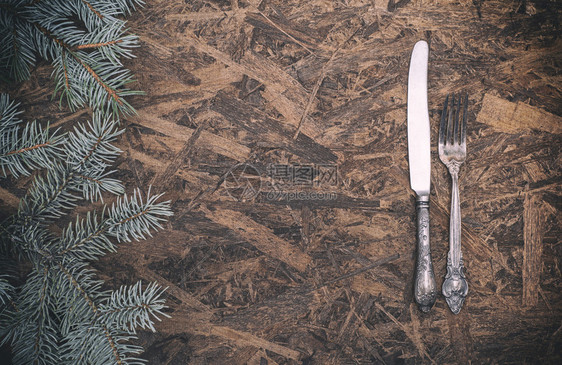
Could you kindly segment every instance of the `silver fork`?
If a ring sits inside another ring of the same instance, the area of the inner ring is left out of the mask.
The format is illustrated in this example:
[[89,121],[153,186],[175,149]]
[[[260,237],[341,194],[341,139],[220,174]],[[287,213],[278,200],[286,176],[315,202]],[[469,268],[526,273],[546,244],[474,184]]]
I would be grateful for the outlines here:
[[[446,98],[440,123],[438,149],[440,159],[447,167],[452,180],[452,193],[451,202],[449,243],[450,247],[447,262],[447,271],[443,285],[442,292],[453,314],[459,314],[469,289],[465,277],[461,246],[461,217],[459,197],[458,178],[459,169],[466,159],[466,135],[468,96],[466,93],[461,104],[461,96],[457,95],[457,101],[453,93],[449,107],[450,94]],[[460,115],[462,109],[462,117]]]

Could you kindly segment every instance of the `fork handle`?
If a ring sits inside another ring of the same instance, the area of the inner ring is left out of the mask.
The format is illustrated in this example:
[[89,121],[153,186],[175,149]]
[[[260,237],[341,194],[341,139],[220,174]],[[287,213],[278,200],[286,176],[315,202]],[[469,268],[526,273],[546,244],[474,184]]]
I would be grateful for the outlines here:
[[462,307],[468,292],[468,285],[465,278],[461,247],[461,217],[458,181],[458,170],[459,166],[453,165],[449,168],[452,181],[452,191],[450,221],[450,234],[449,239],[450,249],[448,254],[447,267],[447,271],[443,285],[442,292],[446,300],[449,307],[454,314],[458,314]]
[[436,300],[436,285],[431,257],[429,227],[429,196],[416,196],[417,225],[417,260],[414,287],[414,298],[422,312],[428,312],[432,307]]

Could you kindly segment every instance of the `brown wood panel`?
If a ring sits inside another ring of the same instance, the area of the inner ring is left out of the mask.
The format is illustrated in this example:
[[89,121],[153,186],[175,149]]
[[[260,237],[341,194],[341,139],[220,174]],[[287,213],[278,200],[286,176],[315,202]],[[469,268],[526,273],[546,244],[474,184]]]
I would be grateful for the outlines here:
[[[96,264],[106,281],[114,286],[140,279],[161,281],[168,289],[169,319],[163,318],[156,334],[141,332],[139,341],[147,350],[144,357],[152,364],[354,364],[561,363],[562,340],[561,155],[562,138],[561,7],[556,1],[326,0],[150,0],[130,17],[129,28],[141,38],[135,58],[125,62],[139,81],[133,86],[147,93],[129,100],[139,113],[125,119],[117,174],[129,188],[154,186],[172,200],[175,213],[163,232],[144,242],[122,245],[119,251]],[[469,93],[468,156],[460,174],[463,252],[470,292],[460,315],[451,314],[441,294],[430,314],[420,313],[413,302],[415,243],[415,215],[413,195],[408,186],[406,103],[408,60],[413,44],[422,38],[430,42],[429,101],[432,135],[432,175],[431,240],[438,287],[443,283],[448,247],[450,179],[437,155],[436,142],[441,109],[447,93],[465,91]],[[51,120],[66,129],[89,114],[59,109],[50,99],[49,67],[39,66],[31,80],[11,87],[12,96],[22,102],[27,119]],[[246,182],[240,163],[253,167],[261,177],[260,193],[240,199],[231,185]],[[1,207],[15,207],[29,181],[4,182],[0,190]]]

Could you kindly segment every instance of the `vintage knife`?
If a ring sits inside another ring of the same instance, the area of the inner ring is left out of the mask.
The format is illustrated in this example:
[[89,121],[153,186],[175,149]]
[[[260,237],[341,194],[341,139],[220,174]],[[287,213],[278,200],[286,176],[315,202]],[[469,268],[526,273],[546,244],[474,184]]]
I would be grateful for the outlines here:
[[408,81],[407,110],[408,155],[411,187],[416,194],[417,230],[417,245],[418,249],[414,288],[414,297],[421,311],[428,312],[436,301],[436,285],[431,257],[429,233],[429,204],[430,182],[430,130],[427,95],[427,75],[429,47],[425,41],[419,41],[415,45],[411,56]]

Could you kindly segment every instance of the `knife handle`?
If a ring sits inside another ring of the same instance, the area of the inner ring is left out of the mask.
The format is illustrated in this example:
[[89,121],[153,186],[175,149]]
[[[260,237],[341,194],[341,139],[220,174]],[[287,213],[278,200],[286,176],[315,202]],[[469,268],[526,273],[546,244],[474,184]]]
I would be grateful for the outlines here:
[[435,279],[431,257],[429,227],[429,196],[416,196],[417,227],[417,259],[414,288],[414,298],[422,312],[429,312],[436,300],[436,286]]

